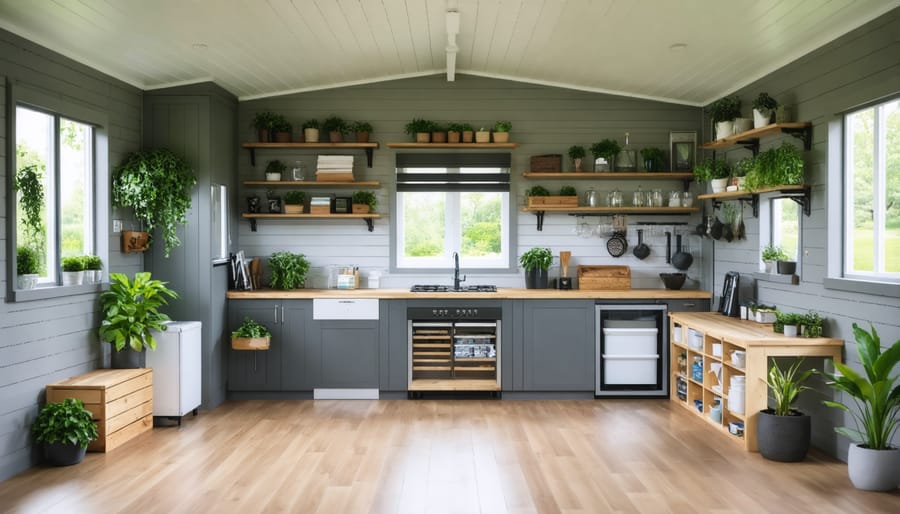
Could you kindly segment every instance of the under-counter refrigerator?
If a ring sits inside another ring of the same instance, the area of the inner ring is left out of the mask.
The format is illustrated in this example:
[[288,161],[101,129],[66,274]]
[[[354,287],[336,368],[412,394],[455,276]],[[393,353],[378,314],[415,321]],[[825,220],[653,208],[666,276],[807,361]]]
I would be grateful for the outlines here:
[[197,321],[167,322],[167,331],[152,331],[157,344],[156,350],[147,352],[147,366],[153,369],[153,416],[158,417],[176,417],[180,418],[190,411],[196,411],[201,404],[201,322]]

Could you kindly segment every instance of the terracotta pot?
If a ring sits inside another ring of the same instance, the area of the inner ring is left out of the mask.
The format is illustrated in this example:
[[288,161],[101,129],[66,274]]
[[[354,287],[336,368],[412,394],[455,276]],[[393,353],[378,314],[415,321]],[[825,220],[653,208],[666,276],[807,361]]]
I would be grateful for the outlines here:
[[416,133],[415,137],[416,139],[416,143],[430,143],[431,141],[431,133],[429,132],[418,132],[420,133]]
[[494,143],[507,143],[509,140],[509,133],[507,132],[494,132],[493,135],[493,139]]
[[284,214],[302,214],[304,211],[304,205],[300,204],[299,205],[291,204],[284,204]]
[[343,142],[343,133],[338,131],[330,131],[329,134],[329,139],[331,143],[339,143]]
[[462,134],[462,142],[465,143],[472,143],[474,139],[474,131],[463,131]]
[[274,141],[278,143],[287,143],[291,142],[291,138],[292,134],[289,132],[276,132],[274,136]]
[[369,140],[369,132],[356,132],[355,134],[355,138],[356,142],[363,143],[368,142]]
[[460,142],[461,134],[460,132],[454,131],[448,131],[447,135],[447,139],[448,143],[456,144]]
[[370,206],[367,204],[352,204],[352,214],[368,214],[370,211]]
[[447,132],[439,131],[435,131],[431,133],[431,139],[433,143],[447,143]]
[[262,129],[258,130],[258,136],[259,142],[269,142],[270,138],[270,131],[267,129]]

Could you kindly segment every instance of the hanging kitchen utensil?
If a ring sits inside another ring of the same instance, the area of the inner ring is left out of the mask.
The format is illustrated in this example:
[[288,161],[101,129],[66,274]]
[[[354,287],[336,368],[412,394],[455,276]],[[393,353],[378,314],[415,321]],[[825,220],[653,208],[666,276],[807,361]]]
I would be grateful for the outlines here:
[[693,256],[689,253],[682,251],[682,234],[676,234],[676,253],[672,257],[672,263],[677,269],[686,270],[690,267],[693,261]]
[[723,225],[721,221],[716,216],[709,230],[709,234],[712,239],[718,240],[722,237],[723,231]]
[[665,232],[666,238],[666,263],[669,264],[671,263],[672,254],[671,251],[671,232],[666,231],[668,232]]
[[707,223],[707,218],[705,206],[705,201],[702,208],[701,221],[696,227],[696,234],[702,237],[707,237],[707,232],[708,228]]
[[607,250],[612,257],[621,257],[626,252],[628,245],[623,232],[615,232],[609,239],[607,242]]
[[642,260],[649,256],[650,252],[651,252],[650,247],[643,242],[643,229],[637,229],[638,237],[638,245],[634,247],[633,252],[634,256],[641,260]]
[[739,240],[746,240],[746,230],[743,217],[744,203],[739,201],[740,206],[738,210],[738,223],[736,232],[735,237]]

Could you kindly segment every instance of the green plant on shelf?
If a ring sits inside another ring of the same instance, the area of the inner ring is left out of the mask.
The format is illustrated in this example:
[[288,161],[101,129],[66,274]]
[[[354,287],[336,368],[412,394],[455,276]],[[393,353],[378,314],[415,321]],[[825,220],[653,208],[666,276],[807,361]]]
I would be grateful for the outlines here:
[[512,127],[512,123],[509,121],[497,121],[494,126],[494,132],[509,132]]
[[437,124],[432,121],[419,118],[415,118],[405,125],[405,132],[409,135],[414,136],[418,133],[430,133]]
[[608,161],[612,160],[621,150],[620,144],[615,140],[607,138],[593,144],[590,149],[592,154],[595,158],[604,158]]
[[566,186],[562,186],[559,192],[559,196],[577,196],[577,190],[572,186],[564,185]]
[[790,259],[787,253],[781,246],[773,244],[769,244],[764,247],[762,254],[762,261],[784,261]]
[[741,102],[737,96],[726,96],[715,101],[708,106],[707,110],[713,122],[729,121],[741,116],[740,108]]
[[326,132],[336,132],[343,133],[348,132],[348,126],[346,122],[341,118],[337,116],[332,115],[324,120],[322,123],[322,130]]
[[284,203],[288,205],[302,205],[306,198],[306,193],[302,191],[290,191],[284,194]]
[[232,338],[262,338],[271,337],[271,334],[267,327],[257,322],[249,317],[245,317],[243,323],[231,334]]
[[377,198],[374,192],[370,191],[356,191],[352,193],[351,199],[352,204],[363,205],[368,205],[370,209],[369,213],[374,213],[375,209],[377,205]]
[[586,151],[584,147],[580,145],[572,145],[568,150],[568,154],[571,159],[582,159],[586,156]]
[[530,197],[534,197],[551,196],[550,191],[544,187],[539,185],[536,185],[526,190],[526,196]]

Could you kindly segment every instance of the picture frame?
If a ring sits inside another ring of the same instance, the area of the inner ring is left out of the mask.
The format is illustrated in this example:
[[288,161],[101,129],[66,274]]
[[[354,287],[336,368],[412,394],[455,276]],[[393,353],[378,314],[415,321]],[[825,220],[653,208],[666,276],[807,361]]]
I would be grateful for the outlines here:
[[268,200],[268,207],[269,213],[278,214],[283,213],[282,203],[282,199],[279,197],[270,198]]
[[337,214],[347,214],[352,212],[352,197],[336,197],[332,199],[332,213]]
[[697,147],[697,131],[670,131],[670,170],[674,172],[692,172],[696,163]]

